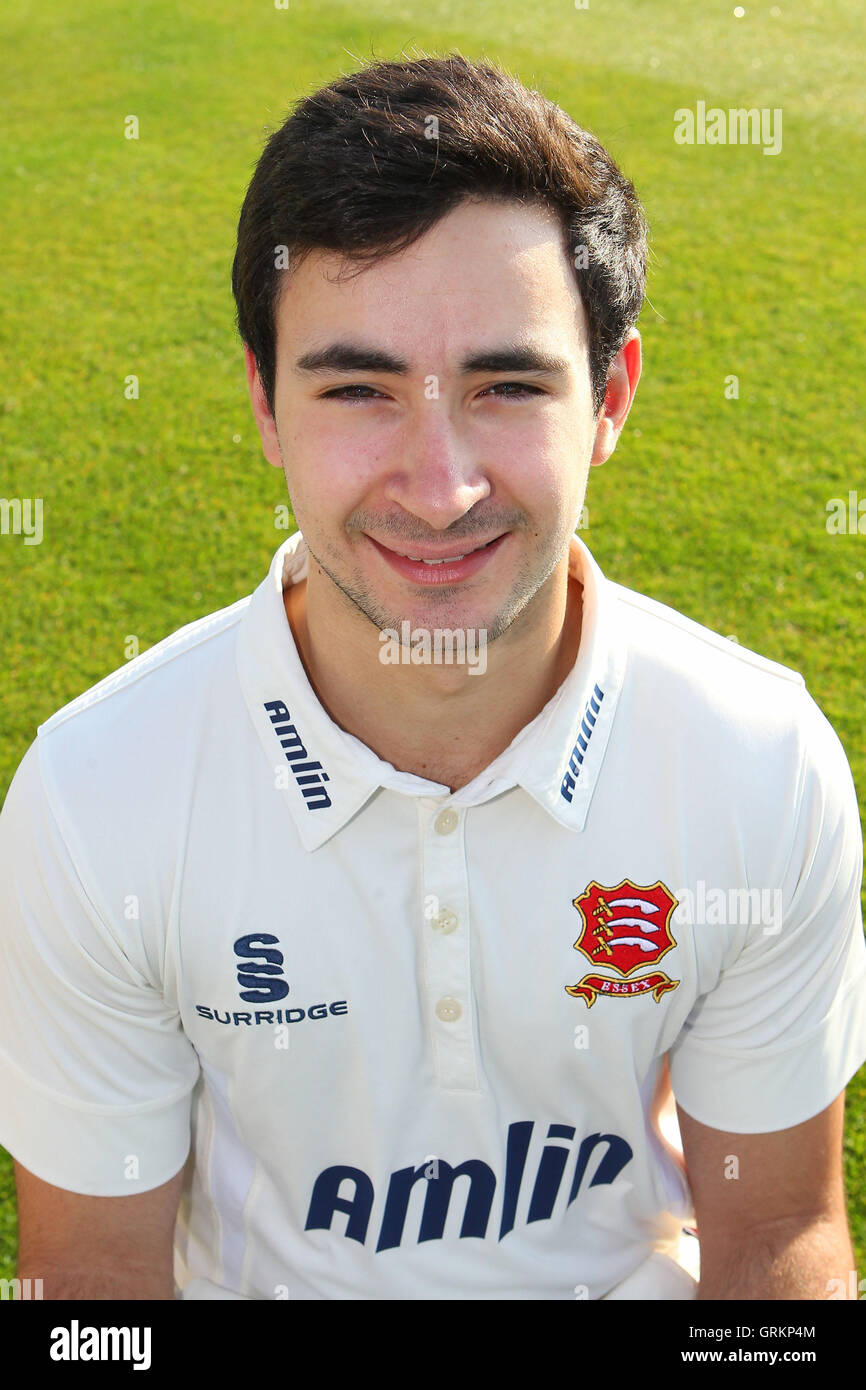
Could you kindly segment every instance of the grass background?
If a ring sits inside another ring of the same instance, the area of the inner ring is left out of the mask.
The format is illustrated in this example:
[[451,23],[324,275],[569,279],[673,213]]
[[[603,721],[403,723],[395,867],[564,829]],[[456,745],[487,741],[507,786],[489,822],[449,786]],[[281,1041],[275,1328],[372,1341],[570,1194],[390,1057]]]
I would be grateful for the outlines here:
[[[137,635],[142,651],[178,627],[253,591],[284,533],[274,531],[274,507],[286,500],[282,476],[264,462],[250,411],[229,283],[238,210],[264,139],[299,96],[368,59],[456,50],[499,61],[595,131],[639,188],[651,223],[653,259],[641,327],[646,373],[615,457],[591,474],[587,541],[605,573],[800,671],[846,745],[863,811],[866,788],[863,693],[866,536],[827,534],[826,503],[866,486],[862,459],[864,303],[859,209],[865,178],[860,0],[744,6],[676,0],[597,0],[581,11],[567,0],[476,0],[468,14],[452,0],[355,5],[291,0],[288,9],[237,0],[145,0],[131,9],[106,0],[7,0],[0,16],[3,311],[0,326],[0,495],[44,498],[44,541],[28,547],[21,536],[0,535],[3,740],[0,749],[0,790],[5,790],[40,721],[125,661],[127,636]],[[783,108],[783,150],[769,158],[757,146],[685,147],[673,143],[674,112],[702,100],[709,105]],[[866,1067],[849,1087],[844,1160],[857,1268],[866,1274]],[[13,1274],[16,1224],[11,1160],[0,1149],[0,1278]],[[139,116],[140,140],[124,139],[124,118]],[[139,376],[140,400],[125,400],[124,379]],[[739,377],[739,400],[724,399],[725,378]]]

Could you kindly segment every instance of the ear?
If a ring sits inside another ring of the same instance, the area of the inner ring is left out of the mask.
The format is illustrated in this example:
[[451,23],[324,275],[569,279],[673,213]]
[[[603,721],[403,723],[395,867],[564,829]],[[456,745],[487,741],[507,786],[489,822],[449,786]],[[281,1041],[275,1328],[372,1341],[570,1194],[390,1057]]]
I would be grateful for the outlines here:
[[264,456],[273,466],[282,470],[283,464],[275,422],[270,412],[254,354],[245,342],[243,347],[246,371],[253,413],[261,440]]
[[603,464],[613,452],[630,410],[641,373],[642,362],[640,333],[633,327],[623,346],[612,361],[608,374],[605,401],[599,414],[590,465]]

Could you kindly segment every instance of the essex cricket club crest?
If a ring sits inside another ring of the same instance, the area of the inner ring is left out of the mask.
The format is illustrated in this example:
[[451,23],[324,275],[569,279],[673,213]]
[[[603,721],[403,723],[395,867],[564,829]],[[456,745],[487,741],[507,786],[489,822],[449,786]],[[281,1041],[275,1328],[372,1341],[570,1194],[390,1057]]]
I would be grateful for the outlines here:
[[598,997],[635,997],[651,992],[657,1003],[666,992],[676,988],[680,981],[671,979],[662,971],[654,970],[647,974],[634,974],[644,967],[657,965],[664,955],[677,944],[670,930],[670,920],[678,902],[660,880],[649,886],[640,886],[625,878],[617,886],[606,888],[594,881],[573,902],[584,924],[573,948],[583,953],[591,964],[613,974],[596,972],[585,975],[577,984],[564,987],[571,996],[584,999],[589,1009]]

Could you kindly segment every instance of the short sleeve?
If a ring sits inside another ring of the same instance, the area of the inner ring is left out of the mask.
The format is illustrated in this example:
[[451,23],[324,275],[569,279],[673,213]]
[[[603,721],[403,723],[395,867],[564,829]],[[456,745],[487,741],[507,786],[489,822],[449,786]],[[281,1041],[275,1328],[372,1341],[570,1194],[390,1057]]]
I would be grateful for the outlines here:
[[857,800],[850,769],[840,739],[804,687],[799,731],[800,763],[793,804],[777,807],[781,838],[779,858],[759,887],[773,889],[780,907],[772,925],[751,925],[737,957],[726,965],[715,988],[697,1001],[669,1054],[671,1085],[678,1104],[700,1123],[730,1132],[759,1133],[788,1128],[815,1116],[836,1098],[866,1059],[866,957],[860,897],[863,865],[863,845]]
[[45,791],[38,739],[28,749],[13,778],[0,817],[0,1142],[22,1165],[44,1181],[84,1195],[124,1196],[158,1187],[179,1171],[189,1151],[191,1096],[200,1071],[197,1054],[181,1028],[179,1016],[155,983],[134,966],[123,936],[137,929],[122,913],[109,925],[93,903],[117,900],[123,885],[109,884],[110,864],[98,889],[82,880]]

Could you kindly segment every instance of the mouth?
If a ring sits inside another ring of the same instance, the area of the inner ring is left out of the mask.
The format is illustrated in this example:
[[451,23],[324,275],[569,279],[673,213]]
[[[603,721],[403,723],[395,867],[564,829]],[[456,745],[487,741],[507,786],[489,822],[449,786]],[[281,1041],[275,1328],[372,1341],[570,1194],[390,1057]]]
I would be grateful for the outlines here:
[[414,582],[428,587],[459,582],[472,576],[489,563],[507,538],[507,532],[485,542],[460,551],[444,554],[441,547],[436,551],[429,547],[413,547],[409,555],[390,549],[368,536],[367,539],[393,571]]

